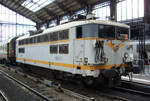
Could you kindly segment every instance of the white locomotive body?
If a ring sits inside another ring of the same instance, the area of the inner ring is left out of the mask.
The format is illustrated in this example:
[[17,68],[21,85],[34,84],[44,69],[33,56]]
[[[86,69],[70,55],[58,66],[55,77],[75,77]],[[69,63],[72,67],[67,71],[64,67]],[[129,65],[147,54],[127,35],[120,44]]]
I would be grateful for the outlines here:
[[79,21],[71,22],[51,28],[47,29],[41,33],[36,35],[31,35],[33,36],[28,35],[21,37],[16,40],[16,61],[19,63],[28,64],[42,67],[63,72],[68,73],[75,75],[79,75],[83,77],[87,77],[98,78],[102,76],[105,78],[114,78],[118,75],[118,78],[125,73],[127,69],[130,69],[132,60],[134,60],[129,55],[133,53],[129,46],[130,27],[127,25],[109,21],[91,20],[87,20],[83,21]]

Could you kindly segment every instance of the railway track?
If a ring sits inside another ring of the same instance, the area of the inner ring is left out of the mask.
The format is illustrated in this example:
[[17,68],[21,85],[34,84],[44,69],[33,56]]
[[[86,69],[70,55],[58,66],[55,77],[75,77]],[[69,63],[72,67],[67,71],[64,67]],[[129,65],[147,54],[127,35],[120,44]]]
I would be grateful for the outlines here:
[[[133,82],[125,81],[123,80],[120,86],[109,89],[109,92],[115,93],[117,94],[121,94],[119,95],[121,98],[125,98],[132,101],[150,101],[150,85],[144,84]],[[111,94],[114,95],[116,94]]]
[[0,101],[9,101],[2,91],[0,91]]
[[146,96],[150,97],[150,85],[138,83],[128,81],[122,80],[122,85],[118,87],[113,88],[116,90],[117,90],[130,93],[137,94],[144,96]]
[[[69,95],[77,98],[81,100],[82,101],[100,101],[96,99],[103,99],[100,97],[104,97],[112,100],[109,101],[115,100],[120,101],[135,101],[133,100],[140,101],[150,101],[146,98],[145,100],[138,100],[138,97],[137,99],[136,97],[140,95],[140,96],[149,97],[149,92],[140,91],[133,89],[132,90],[129,86],[129,88],[125,88],[125,86],[124,85],[127,85],[127,81],[126,83],[122,86],[111,89],[105,88],[107,89],[92,90],[94,89],[80,89],[76,86],[74,87],[70,87],[70,85],[67,89],[67,86],[53,85],[53,87],[60,91]],[[38,80],[31,77],[30,76],[30,75],[22,73],[22,75],[26,75],[26,76],[35,80],[35,81],[39,81],[44,83],[44,80]],[[50,85],[48,86],[52,86],[52,81],[51,80],[48,84]],[[19,72],[19,71],[14,70],[14,72],[20,73]],[[93,96],[92,98],[90,95],[90,94]],[[140,86],[135,87],[137,88]],[[135,98],[133,98],[134,95],[135,97]],[[12,68],[11,70],[13,70]],[[87,96],[84,96],[85,95]]]
[[18,80],[4,72],[5,71],[0,70],[0,74],[1,73],[6,76],[12,80],[16,82],[30,91],[36,95],[40,97],[46,101],[52,101],[54,100],[50,99],[47,97],[43,95],[35,90],[31,88],[27,85]]
[[118,87],[113,88],[116,90],[118,90],[122,92],[126,92],[140,95],[145,96],[146,96],[150,97],[150,93],[142,92],[143,91],[134,90],[126,88]]
[[[69,89],[67,85],[67,88],[65,84],[64,84],[60,87],[57,86],[59,85],[53,85],[53,87],[57,89],[58,90],[62,89],[60,90],[63,91],[63,92],[68,94],[74,97],[76,97],[82,100],[83,101],[99,101],[98,99],[100,98],[90,97],[85,96],[83,95],[88,95],[88,91],[85,87],[85,89],[78,89],[80,88],[76,89],[78,87],[76,86],[71,85],[72,87],[69,86]],[[117,96],[113,96],[105,93],[99,92],[97,92],[97,96],[104,97],[104,98],[108,97],[107,98],[112,100],[116,99],[115,100],[117,99],[117,101],[130,101],[130,100]],[[34,77],[38,78],[40,77],[36,75],[37,74],[31,74],[29,72],[29,74],[25,74],[21,72],[14,70],[14,71],[14,72],[19,73],[22,75],[25,75],[23,76],[28,77],[35,81],[39,81],[45,83],[44,81],[43,78],[41,78],[39,79],[43,79],[42,80],[38,80],[31,77],[30,76],[30,75],[32,76],[36,76]],[[45,80],[49,82],[46,83],[46,85],[51,86],[52,86],[52,82],[53,81]],[[8,69],[13,71],[13,69],[10,68],[4,65],[1,66],[5,67],[9,68]],[[94,92],[92,89],[91,93],[95,93],[95,89]],[[57,82],[56,84],[58,84]],[[82,92],[83,90],[83,94]],[[59,88],[61,89],[58,89]],[[75,93],[76,92],[78,93]],[[85,92],[87,93],[84,93]]]
[[[78,98],[76,99],[79,99],[74,101],[79,101],[77,100],[82,101],[96,101],[94,100],[96,99],[92,98],[79,94],[80,93],[76,93],[68,89],[66,89],[62,87],[59,85],[49,85],[47,84],[45,85],[52,86],[59,92],[61,92],[73,97]],[[46,101],[53,101],[57,101],[54,97],[54,100],[53,99],[51,95],[45,95],[41,93],[40,93],[27,85],[11,76],[4,72],[5,71],[0,70],[0,74],[1,73],[11,79],[16,82],[22,86],[26,88],[30,91],[32,92]],[[44,85],[44,81],[39,79],[35,79],[35,78],[28,75],[15,70],[9,68],[9,70],[14,71],[16,73],[18,73],[24,76],[25,77],[27,77],[37,82],[38,81],[43,83]],[[0,66],[6,67],[8,66],[2,65]],[[59,101],[61,99],[57,100]],[[53,81],[48,81],[51,82]],[[50,99],[51,97],[52,99]]]

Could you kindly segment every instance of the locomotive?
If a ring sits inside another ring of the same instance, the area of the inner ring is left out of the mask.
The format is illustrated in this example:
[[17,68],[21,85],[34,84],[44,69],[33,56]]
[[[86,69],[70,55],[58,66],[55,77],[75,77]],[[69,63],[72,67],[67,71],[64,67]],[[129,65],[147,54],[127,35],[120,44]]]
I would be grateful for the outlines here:
[[[133,50],[130,46],[129,41],[130,43],[130,27],[127,25],[115,22],[110,21],[94,20],[83,20],[81,21],[75,21],[56,26],[45,30],[37,34],[33,35],[28,34],[20,37],[16,37],[5,43],[5,45],[1,44],[0,50],[4,50],[3,46],[5,48],[6,58],[1,57],[3,61],[14,62],[24,64],[35,66],[38,68],[45,68],[49,70],[53,71],[55,76],[60,76],[64,78],[70,77],[75,80],[80,78],[86,85],[90,85],[96,83],[102,83],[107,84],[111,86],[118,84],[121,79],[121,76],[126,75],[132,71],[132,64],[133,58],[130,56],[133,54]],[[5,52],[1,51],[1,55]]]

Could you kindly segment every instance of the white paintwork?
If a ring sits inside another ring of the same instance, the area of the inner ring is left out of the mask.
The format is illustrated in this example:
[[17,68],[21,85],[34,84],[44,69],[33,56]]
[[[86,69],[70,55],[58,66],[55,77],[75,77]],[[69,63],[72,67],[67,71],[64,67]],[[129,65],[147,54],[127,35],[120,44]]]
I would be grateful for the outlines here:
[[[106,21],[88,20],[84,20],[86,21],[80,21],[72,22],[54,27],[46,30],[42,33],[37,35],[30,36],[28,35],[18,38],[16,44],[16,58],[22,58],[36,60],[46,61],[51,62],[64,63],[69,64],[84,65],[84,58],[88,58],[88,63],[91,64],[96,64],[95,61],[95,49],[94,45],[96,40],[95,39],[91,40],[76,40],[76,26],[88,24],[94,24],[92,23],[98,24],[102,24],[111,25],[128,28],[130,27],[127,25],[114,22]],[[19,40],[28,38],[45,34],[62,30],[64,30],[65,29],[69,29],[69,33],[70,39],[69,37],[69,42],[53,43],[38,44],[32,45],[28,45],[18,46],[18,42]],[[126,52],[129,53],[130,51],[131,50],[127,50],[127,47],[128,43],[123,41],[115,40],[112,42],[116,45],[120,44],[120,43],[125,45],[119,49],[117,53],[113,51],[110,47],[106,46],[105,45],[111,41],[109,40],[104,40],[104,50],[108,59],[108,63],[106,63],[106,65],[117,64],[122,64],[123,62],[122,58],[124,57],[124,53]],[[79,74],[83,76],[89,76],[98,77],[100,73],[100,70],[87,70],[71,68],[58,66],[54,66],[47,64],[35,63],[21,60],[17,60],[17,62],[24,63],[32,65],[39,66],[46,68],[62,71],[68,72],[74,74]],[[69,44],[69,54],[50,54],[49,50],[50,45],[59,45],[62,44]],[[22,47],[26,48],[25,49],[25,53],[20,53],[19,54],[18,49]]]
[[126,28],[130,28],[131,27],[125,24],[114,22],[110,21],[98,20],[85,20],[83,21],[78,21],[70,22],[65,24],[59,25],[55,27],[49,28],[45,30],[41,33],[37,34],[38,35],[29,36],[29,34],[26,35],[18,38],[17,40],[19,40],[32,37],[41,35],[50,33],[62,30],[75,27],[76,26],[78,26],[88,24],[99,24],[110,25],[122,27]]

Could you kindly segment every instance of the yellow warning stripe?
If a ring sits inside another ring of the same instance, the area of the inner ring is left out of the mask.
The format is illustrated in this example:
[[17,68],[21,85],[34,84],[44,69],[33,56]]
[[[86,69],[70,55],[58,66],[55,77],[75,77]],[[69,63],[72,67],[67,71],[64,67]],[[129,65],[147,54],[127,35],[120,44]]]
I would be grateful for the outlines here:
[[[34,45],[47,44],[51,44],[52,42],[52,44],[65,42],[69,42],[70,39],[66,40],[62,40],[54,41],[45,42],[35,43],[23,45],[18,45],[21,46],[27,46]],[[119,39],[110,39],[102,38],[92,37],[89,37],[85,38],[79,38],[75,40],[117,40]],[[129,42],[131,40],[120,40],[121,41],[125,41]]]
[[23,45],[18,45],[21,46],[29,46],[34,45],[47,44],[51,44],[52,42],[52,44],[56,43],[69,42],[69,40],[61,40],[57,41],[53,41],[45,42],[35,43]]
[[75,40],[111,40],[111,41],[113,40],[117,40],[125,42],[130,42],[130,40],[125,40],[113,39],[102,38],[92,37],[89,37],[85,38],[79,38]]
[[[83,65],[70,64],[64,63],[52,62],[37,60],[29,59],[21,58],[17,58],[17,60],[21,60],[30,62],[35,63],[46,64],[56,66],[64,67],[73,68],[77,69],[78,68],[85,70],[94,70],[105,69],[109,69],[113,67],[113,66],[118,67],[120,66],[120,64],[106,65],[91,66]],[[127,67],[129,65],[123,64],[124,67]]]

